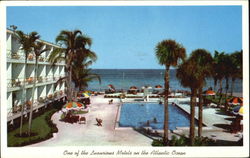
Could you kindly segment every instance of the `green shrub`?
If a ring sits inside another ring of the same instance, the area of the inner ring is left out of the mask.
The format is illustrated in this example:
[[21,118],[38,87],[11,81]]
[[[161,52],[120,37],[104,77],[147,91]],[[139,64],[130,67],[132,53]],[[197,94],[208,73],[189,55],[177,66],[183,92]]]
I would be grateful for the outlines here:
[[[38,134],[33,136],[27,137],[18,137],[15,135],[19,135],[19,128],[16,129],[10,132],[8,132],[7,137],[7,141],[8,147],[12,147],[23,146],[32,144],[40,142],[50,138],[53,137],[53,133],[58,132],[58,130],[55,124],[51,121],[51,116],[58,110],[54,109],[52,109],[48,111],[37,117],[33,119],[32,126],[32,133],[36,133]],[[23,132],[29,131],[28,130],[28,123],[25,123],[23,126]]]
[[153,140],[152,145],[153,146],[164,146],[163,141],[162,139],[157,139],[159,140]]
[[[172,139],[170,141],[169,139],[168,146],[190,146],[190,143],[189,138],[188,138],[183,135],[178,138],[178,137],[174,135],[170,138]],[[207,137],[195,137],[194,144],[193,146],[216,146],[216,142],[214,140],[210,139]],[[163,140],[161,139],[157,140],[153,140],[152,145],[153,146],[167,146],[163,144]]]

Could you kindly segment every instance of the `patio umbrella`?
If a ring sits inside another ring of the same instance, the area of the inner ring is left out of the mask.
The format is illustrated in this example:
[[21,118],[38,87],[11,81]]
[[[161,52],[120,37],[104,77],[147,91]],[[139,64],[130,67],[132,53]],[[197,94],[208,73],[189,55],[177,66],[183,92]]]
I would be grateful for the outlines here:
[[164,88],[160,85],[156,85],[155,88]]
[[205,90],[205,95],[210,96],[214,96],[216,93],[212,90],[207,90],[206,92]]
[[233,97],[232,99],[228,100],[228,104],[231,105],[242,105],[243,103],[243,98],[241,97]]
[[136,86],[132,86],[131,85],[130,90],[137,90],[137,87]]
[[74,109],[79,108],[83,107],[83,104],[78,102],[69,102],[63,106],[65,107],[64,108],[69,109],[73,109],[76,108]]
[[89,98],[90,95],[88,93],[84,92],[82,94],[83,97],[88,98]]
[[242,117],[243,113],[243,106],[237,106],[234,108],[233,109],[232,113],[236,115],[241,115]]
[[114,90],[115,90],[115,87],[111,84],[109,84],[108,87]]

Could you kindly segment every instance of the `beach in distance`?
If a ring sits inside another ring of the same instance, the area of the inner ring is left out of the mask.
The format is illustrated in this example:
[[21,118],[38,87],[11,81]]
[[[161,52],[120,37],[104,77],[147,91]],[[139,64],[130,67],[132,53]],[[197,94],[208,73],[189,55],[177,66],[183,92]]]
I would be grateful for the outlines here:
[[[108,89],[108,85],[111,84],[117,89],[122,89],[126,90],[130,88],[131,86],[135,86],[139,89],[144,86],[147,85],[153,87],[160,84],[160,85],[164,86],[164,76],[165,70],[163,69],[93,69],[92,72],[99,75],[101,78],[101,83],[100,85],[98,80],[93,80],[93,81],[89,83],[89,85],[88,89],[91,90],[98,91],[102,91],[106,89]],[[171,90],[191,90],[188,88],[186,88],[181,85],[179,81],[176,77],[176,69],[171,69],[170,72],[170,86]],[[242,94],[242,80],[237,79],[235,82],[234,92],[237,96]],[[208,78],[210,79],[207,79],[206,85],[203,89],[205,90],[210,87],[214,88],[214,82],[213,78]],[[223,80],[223,90],[225,90],[225,80]],[[229,82],[229,89],[231,89],[231,79]],[[219,81],[217,84],[217,89],[214,89],[217,91],[219,87]]]

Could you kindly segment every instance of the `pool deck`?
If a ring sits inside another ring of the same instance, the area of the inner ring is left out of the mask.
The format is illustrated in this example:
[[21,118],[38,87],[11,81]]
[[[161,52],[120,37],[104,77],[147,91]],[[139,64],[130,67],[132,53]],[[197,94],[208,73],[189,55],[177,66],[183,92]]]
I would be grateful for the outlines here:
[[[58,133],[54,134],[54,137],[48,140],[38,143],[31,145],[31,147],[54,146],[151,146],[152,139],[131,128],[115,128],[117,121],[118,110],[120,102],[120,99],[113,99],[113,104],[108,104],[108,100],[111,98],[106,98],[102,95],[97,96],[91,96],[91,102],[90,109],[89,113],[85,114],[80,114],[86,117],[86,124],[71,124],[59,121],[61,116],[62,112],[58,112],[53,115],[51,119],[56,124],[59,131]],[[231,116],[224,115],[217,112],[216,108],[205,108],[203,111],[203,117],[204,123],[208,127],[204,127],[202,135],[212,138],[216,140],[221,140],[238,141],[242,135],[238,134],[233,134],[226,132],[222,129],[214,126],[214,124],[229,124],[232,122],[225,119]],[[183,134],[188,135],[189,131],[189,128],[181,127],[169,134],[169,138],[173,135],[178,135]],[[188,113],[190,108],[188,104],[178,104],[178,106]],[[96,118],[99,118],[103,120],[103,126],[96,126]],[[178,101],[188,101],[189,98],[178,99]],[[196,112],[195,117],[198,117],[198,110],[196,107]],[[168,101],[176,101],[176,99],[171,99]]]
[[[242,133],[235,133],[237,134],[230,133],[226,131],[222,128],[219,128],[218,125],[230,125],[231,123],[230,119],[234,118],[234,116],[229,116],[224,114],[219,111],[219,108],[203,107],[203,123],[205,126],[202,131],[202,135],[213,139],[216,140],[234,141],[238,141],[242,136]],[[182,104],[181,102],[189,102],[190,100],[190,98],[182,98],[177,101],[181,103],[177,104],[177,106],[187,113],[190,114],[190,106],[187,104]],[[183,134],[188,135],[189,133],[189,128],[184,127],[180,127],[175,131],[173,131],[177,134]],[[195,119],[198,120],[198,107],[195,107]],[[197,134],[197,126],[196,128],[196,136]]]
[[[152,141],[153,140],[149,138],[130,128],[124,129],[115,130],[116,117],[119,103],[120,105],[120,99],[112,99],[114,100],[113,104],[108,104],[108,99],[104,98],[102,94],[98,96],[91,96],[91,101],[90,112],[86,114],[82,114],[86,117],[86,124],[77,124],[79,123],[71,124],[59,121],[62,112],[55,113],[52,117],[52,121],[56,124],[59,131],[58,133],[54,134],[54,137],[48,140],[38,143],[29,146],[35,147],[46,146],[111,146],[151,146]],[[96,126],[96,118],[99,118],[103,120],[102,126]]]

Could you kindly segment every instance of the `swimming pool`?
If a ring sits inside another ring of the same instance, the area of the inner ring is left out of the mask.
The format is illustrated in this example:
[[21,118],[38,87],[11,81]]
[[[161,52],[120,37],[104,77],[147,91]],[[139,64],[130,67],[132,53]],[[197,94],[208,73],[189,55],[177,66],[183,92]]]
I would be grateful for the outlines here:
[[[134,128],[149,126],[153,128],[154,129],[163,129],[164,115],[164,106],[163,104],[153,103],[123,103],[121,107],[119,125],[121,127],[136,127]],[[189,127],[190,124],[188,115],[182,111],[177,107],[172,105],[173,104],[169,104],[169,129],[172,130],[176,129],[176,127]]]

